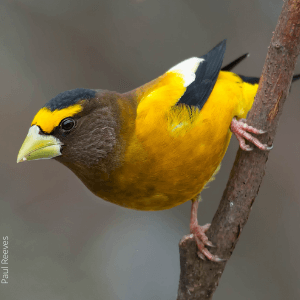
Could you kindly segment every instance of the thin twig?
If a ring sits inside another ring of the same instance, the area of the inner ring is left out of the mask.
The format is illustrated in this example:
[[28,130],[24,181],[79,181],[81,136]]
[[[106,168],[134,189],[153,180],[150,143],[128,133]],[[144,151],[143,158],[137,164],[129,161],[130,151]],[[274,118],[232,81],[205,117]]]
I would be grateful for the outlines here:
[[[283,8],[271,41],[261,77],[256,98],[247,120],[248,124],[267,131],[265,135],[261,137],[263,142],[272,146],[278,124],[279,118],[282,112],[283,106],[288,94],[300,48],[300,0],[289,0],[284,2]],[[222,258],[229,259],[235,247],[241,233],[248,219],[252,206],[257,195],[263,178],[268,157],[268,152],[264,152],[257,149],[251,152],[246,152],[239,149],[224,193],[207,235],[212,242],[217,246],[212,252]],[[189,237],[184,237],[180,244],[180,258],[181,272],[177,300],[198,300],[211,299],[218,285],[220,278],[227,263],[216,263],[200,260],[196,254],[196,243]]]

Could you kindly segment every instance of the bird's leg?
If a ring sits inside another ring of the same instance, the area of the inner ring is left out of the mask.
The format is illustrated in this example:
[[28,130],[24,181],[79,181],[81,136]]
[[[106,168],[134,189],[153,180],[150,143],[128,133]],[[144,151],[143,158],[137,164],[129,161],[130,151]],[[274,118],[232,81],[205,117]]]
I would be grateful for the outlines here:
[[197,212],[199,203],[198,198],[194,198],[196,199],[192,199],[191,217],[190,222],[190,232],[194,237],[198,248],[198,252],[197,253],[199,257],[200,258],[204,260],[207,258],[207,259],[215,262],[220,262],[224,260],[216,256],[211,254],[207,249],[206,246],[213,247],[213,245],[208,239],[205,233],[209,229],[210,225],[211,224],[207,224],[203,226],[198,225]]
[[260,149],[263,150],[270,150],[274,147],[273,146],[269,147],[268,145],[264,144],[263,144],[256,138],[252,136],[249,132],[256,134],[261,134],[265,133],[265,131],[257,129],[253,127],[246,124],[246,120],[242,119],[238,120],[234,117],[232,120],[231,125],[231,130],[234,134],[238,140],[241,149],[247,151],[251,151],[254,149],[253,148],[245,143],[245,139],[252,143]]

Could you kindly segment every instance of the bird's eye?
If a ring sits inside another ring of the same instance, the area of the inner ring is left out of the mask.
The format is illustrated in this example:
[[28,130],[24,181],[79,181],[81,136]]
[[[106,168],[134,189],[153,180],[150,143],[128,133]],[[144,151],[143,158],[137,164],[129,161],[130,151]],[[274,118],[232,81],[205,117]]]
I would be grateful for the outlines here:
[[67,118],[63,120],[62,120],[60,125],[63,130],[66,131],[70,131],[73,127],[74,129],[75,124],[75,120],[71,118]]

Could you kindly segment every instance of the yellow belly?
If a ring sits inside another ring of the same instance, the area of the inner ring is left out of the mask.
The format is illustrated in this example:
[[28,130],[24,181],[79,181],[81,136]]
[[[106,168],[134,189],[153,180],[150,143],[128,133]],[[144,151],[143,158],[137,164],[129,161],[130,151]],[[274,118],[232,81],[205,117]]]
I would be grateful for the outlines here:
[[245,117],[252,105],[253,99],[245,104],[245,100],[241,86],[234,85],[225,78],[219,78],[217,83],[209,98],[201,111],[184,106],[176,106],[172,103],[168,106],[162,106],[160,101],[151,101],[147,108],[147,102],[138,112],[135,132],[128,144],[121,166],[110,175],[111,187],[108,192],[101,190],[96,194],[106,200],[128,208],[143,210],[161,210],[170,208],[186,202],[199,194],[205,185],[211,178],[220,164],[224,156],[231,138],[230,124],[233,116]]

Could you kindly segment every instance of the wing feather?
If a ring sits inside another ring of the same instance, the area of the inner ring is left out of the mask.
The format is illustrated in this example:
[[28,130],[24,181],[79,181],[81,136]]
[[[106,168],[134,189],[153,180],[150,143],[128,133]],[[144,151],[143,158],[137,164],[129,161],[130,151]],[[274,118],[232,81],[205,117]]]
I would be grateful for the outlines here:
[[226,48],[226,40],[224,40],[216,46],[210,51],[206,54],[200,58],[201,62],[198,67],[195,73],[195,79],[187,88],[184,94],[176,104],[185,104],[191,106],[195,106],[200,109],[204,106],[212,91],[217,80],[219,73],[221,69],[224,56]]

